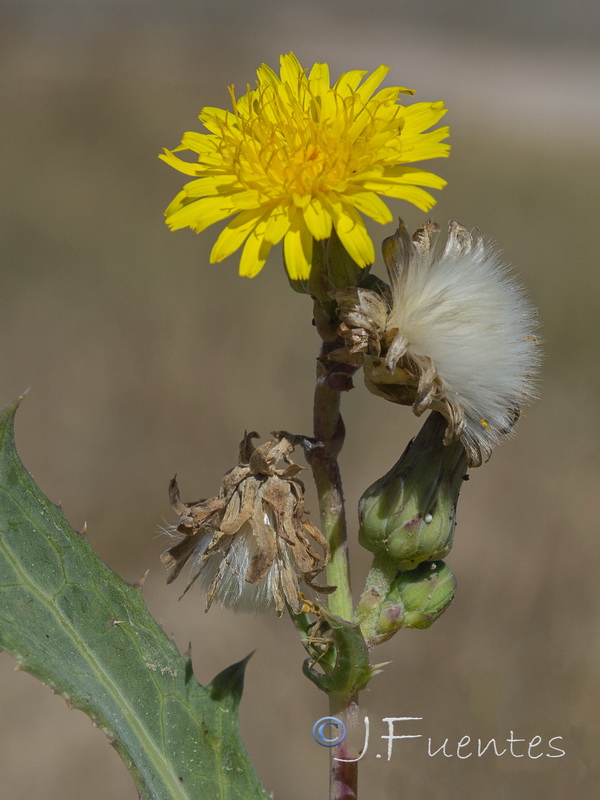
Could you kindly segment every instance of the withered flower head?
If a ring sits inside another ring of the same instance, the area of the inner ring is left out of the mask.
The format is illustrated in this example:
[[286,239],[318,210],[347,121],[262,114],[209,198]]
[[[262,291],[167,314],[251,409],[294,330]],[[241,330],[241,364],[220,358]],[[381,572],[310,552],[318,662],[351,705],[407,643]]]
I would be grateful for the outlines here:
[[[319,530],[304,517],[304,486],[297,476],[302,468],[291,461],[290,456],[294,448],[291,438],[283,434],[273,434],[274,438],[255,448],[251,440],[259,435],[253,432],[245,435],[240,445],[239,464],[224,476],[218,496],[190,504],[181,502],[176,478],[170,482],[171,507],[181,516],[175,530],[181,535],[178,542],[162,554],[161,559],[170,572],[169,583],[175,579],[189,560],[192,564],[192,576],[186,591],[199,576],[207,590],[206,611],[215,598],[224,606],[239,611],[262,611],[274,606],[279,615],[287,605],[295,614],[301,610],[303,603],[298,587],[302,582],[319,591],[331,591],[330,587],[315,587],[313,580],[326,564],[329,556],[328,544]],[[322,555],[314,547],[315,542],[322,549]]]
[[535,326],[535,312],[503,263],[497,250],[456,222],[451,222],[445,247],[437,225],[429,221],[410,237],[401,221],[398,232],[383,242],[383,253],[390,280],[389,295],[353,287],[335,293],[342,325],[340,331],[347,346],[331,353],[330,358],[363,367],[368,390],[391,401],[412,406],[417,416],[430,408],[443,414],[448,422],[444,443],[460,440],[464,446],[471,466],[479,466],[489,455],[502,434],[509,433],[520,414],[520,407],[533,397],[533,377],[539,362]]

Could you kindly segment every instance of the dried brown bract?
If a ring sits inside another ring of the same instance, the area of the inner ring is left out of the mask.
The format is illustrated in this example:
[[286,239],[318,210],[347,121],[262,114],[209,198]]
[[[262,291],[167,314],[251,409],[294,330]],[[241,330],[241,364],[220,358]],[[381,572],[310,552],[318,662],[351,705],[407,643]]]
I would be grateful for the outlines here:
[[235,610],[261,611],[274,606],[279,615],[288,606],[292,612],[299,613],[303,604],[299,588],[301,582],[319,591],[332,591],[331,587],[314,586],[314,580],[330,558],[328,544],[319,530],[304,515],[304,486],[297,476],[302,469],[290,459],[294,448],[292,438],[280,432],[256,448],[251,441],[259,435],[253,432],[245,435],[240,445],[239,464],[224,476],[218,496],[190,504],[181,502],[176,478],[170,482],[171,505],[180,518],[175,530],[181,535],[179,541],[162,554],[162,561],[170,571],[169,582],[175,579],[188,560],[192,562],[192,576],[186,591],[199,576],[207,588],[206,611],[215,599]]

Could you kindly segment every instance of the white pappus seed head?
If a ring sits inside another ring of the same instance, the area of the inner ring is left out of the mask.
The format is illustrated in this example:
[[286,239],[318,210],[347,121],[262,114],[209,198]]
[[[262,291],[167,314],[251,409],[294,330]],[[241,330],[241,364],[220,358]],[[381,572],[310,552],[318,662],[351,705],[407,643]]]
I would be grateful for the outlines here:
[[536,313],[495,246],[455,222],[450,223],[447,240],[440,236],[438,225],[429,221],[410,237],[401,220],[397,233],[383,242],[383,253],[390,280],[390,290],[380,291],[352,287],[335,292],[345,346],[328,354],[331,360],[363,367],[366,386],[374,393],[399,404],[410,405],[417,416],[429,409],[441,412],[448,421],[444,443],[460,440],[464,446],[471,466],[480,465],[490,454],[501,435],[509,433],[519,415],[521,407],[535,397],[534,380],[540,358],[536,329]]
[[460,436],[468,451],[480,451],[488,455],[500,436],[511,430],[523,404],[531,400],[535,394],[533,381],[540,359],[535,332],[537,326],[535,310],[503,261],[499,250],[479,236],[473,237],[462,225],[452,222],[445,247],[435,224],[429,222],[410,239],[402,230],[383,245],[391,281],[392,301],[385,328],[388,336],[393,335],[386,362],[389,369],[402,358],[421,367],[419,391],[457,409],[450,416],[464,417]]

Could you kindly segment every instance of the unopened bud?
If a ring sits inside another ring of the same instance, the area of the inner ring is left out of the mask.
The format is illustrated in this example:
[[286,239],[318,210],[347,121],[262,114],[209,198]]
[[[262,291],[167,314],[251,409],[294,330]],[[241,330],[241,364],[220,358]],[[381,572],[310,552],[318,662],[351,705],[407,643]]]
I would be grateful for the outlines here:
[[409,444],[399,460],[390,471],[366,490],[359,502],[359,542],[372,553],[384,553],[403,570],[412,570],[424,561],[435,561],[444,557],[451,549],[456,521],[456,507],[461,486],[467,470],[467,456],[461,443],[442,444],[447,421],[437,412],[432,412],[419,433]]
[[423,563],[413,570],[398,572],[380,609],[376,627],[376,643],[380,643],[391,637],[399,628],[428,628],[447,609],[453,600],[456,589],[456,579],[452,572],[443,561]]

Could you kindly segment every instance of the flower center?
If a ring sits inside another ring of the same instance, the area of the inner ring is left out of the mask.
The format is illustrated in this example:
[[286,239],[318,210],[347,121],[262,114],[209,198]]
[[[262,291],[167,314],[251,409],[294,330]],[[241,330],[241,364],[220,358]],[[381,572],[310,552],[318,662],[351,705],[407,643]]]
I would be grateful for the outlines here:
[[[369,144],[369,134],[364,126],[356,126],[356,97],[342,98],[332,92],[334,113],[325,114],[322,109],[323,98],[294,97],[283,87],[278,93],[270,86],[260,87],[250,94],[248,104],[241,109],[234,99],[235,118],[229,122],[229,136],[223,136],[221,153],[231,164],[233,170],[241,184],[248,189],[257,190],[270,201],[291,202],[303,198],[306,203],[315,195],[346,191],[348,179],[359,170],[362,163],[372,161],[373,153]],[[361,132],[359,137],[351,131],[352,125]],[[370,127],[374,121],[371,117],[366,127]]]

